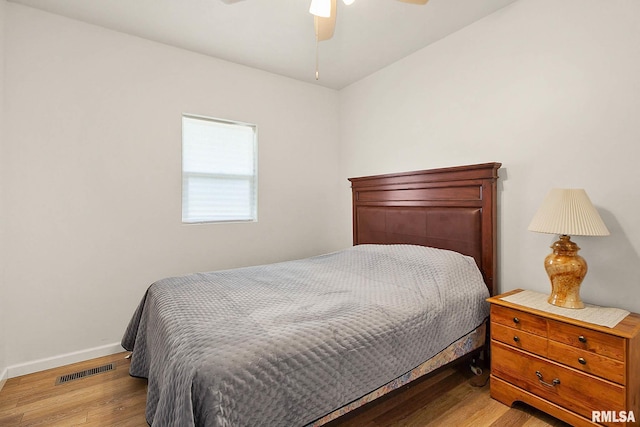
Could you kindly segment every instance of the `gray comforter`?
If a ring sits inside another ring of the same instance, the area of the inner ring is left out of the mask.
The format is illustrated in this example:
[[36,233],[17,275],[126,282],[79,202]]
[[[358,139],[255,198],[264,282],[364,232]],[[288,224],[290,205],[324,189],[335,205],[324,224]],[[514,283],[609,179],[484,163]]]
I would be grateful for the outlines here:
[[262,266],[190,275],[160,280],[149,288],[130,322],[122,342],[123,348],[133,351],[130,375],[148,378],[147,421],[154,426],[302,426],[383,385],[417,366],[481,324],[488,315],[487,290],[473,259],[453,252],[410,245],[361,245],[338,252],[306,259]]

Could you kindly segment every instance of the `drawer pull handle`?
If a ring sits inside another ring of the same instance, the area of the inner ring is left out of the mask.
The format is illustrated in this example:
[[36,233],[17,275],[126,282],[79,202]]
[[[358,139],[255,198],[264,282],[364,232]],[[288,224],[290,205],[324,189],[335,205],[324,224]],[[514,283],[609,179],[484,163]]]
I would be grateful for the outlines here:
[[550,387],[555,387],[555,386],[560,384],[560,380],[557,378],[553,379],[551,384],[543,380],[543,376],[540,371],[536,371],[536,375],[538,378],[540,383],[545,386]]
[[514,336],[513,339],[514,342],[518,343],[520,340],[521,339],[517,336]]
[[515,324],[519,324],[520,322],[520,321],[518,317],[514,317],[513,320],[513,321]]
[[586,343],[587,341],[587,340],[584,336],[580,335],[578,338],[578,340],[582,343]]
[[583,358],[581,356],[578,360],[579,363],[583,365],[586,365],[587,361]]

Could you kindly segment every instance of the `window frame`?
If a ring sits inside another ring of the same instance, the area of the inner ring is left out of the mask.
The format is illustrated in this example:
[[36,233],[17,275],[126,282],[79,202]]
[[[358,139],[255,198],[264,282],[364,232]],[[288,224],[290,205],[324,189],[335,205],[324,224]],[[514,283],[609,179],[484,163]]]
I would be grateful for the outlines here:
[[[256,124],[232,120],[217,118],[195,114],[183,113],[181,116],[181,221],[183,225],[206,224],[235,223],[249,223],[258,221],[258,128]],[[205,172],[189,172],[185,171],[185,119],[199,120],[227,125],[246,127],[252,129],[253,133],[253,139],[252,143],[253,157],[252,161],[253,169],[253,174],[236,174],[220,172],[207,173]],[[251,194],[252,200],[250,206],[251,210],[249,218],[209,219],[188,220],[185,216],[185,200],[188,204],[189,196],[185,182],[189,177],[222,178],[229,178],[234,181],[248,181],[251,189]]]

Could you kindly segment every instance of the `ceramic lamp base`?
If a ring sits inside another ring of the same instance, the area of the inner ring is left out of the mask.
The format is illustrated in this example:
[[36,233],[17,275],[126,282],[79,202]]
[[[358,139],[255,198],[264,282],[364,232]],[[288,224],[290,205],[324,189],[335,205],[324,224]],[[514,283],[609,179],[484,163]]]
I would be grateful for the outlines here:
[[551,283],[552,290],[547,302],[554,305],[567,308],[584,308],[584,304],[580,298],[580,286],[587,272],[587,263],[581,256],[577,254],[580,248],[566,235],[562,235],[559,240],[552,245],[553,252],[545,258],[545,267]]

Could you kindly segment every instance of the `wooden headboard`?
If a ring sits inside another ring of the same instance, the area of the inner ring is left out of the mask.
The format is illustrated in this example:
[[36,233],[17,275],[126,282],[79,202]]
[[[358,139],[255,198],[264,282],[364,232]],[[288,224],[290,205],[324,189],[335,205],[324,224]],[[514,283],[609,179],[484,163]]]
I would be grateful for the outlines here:
[[496,285],[497,259],[496,249],[497,243],[497,196],[496,183],[501,162],[480,164],[375,176],[350,178],[353,198],[353,244],[414,244],[434,247],[456,251],[474,258],[484,277],[491,296]]

